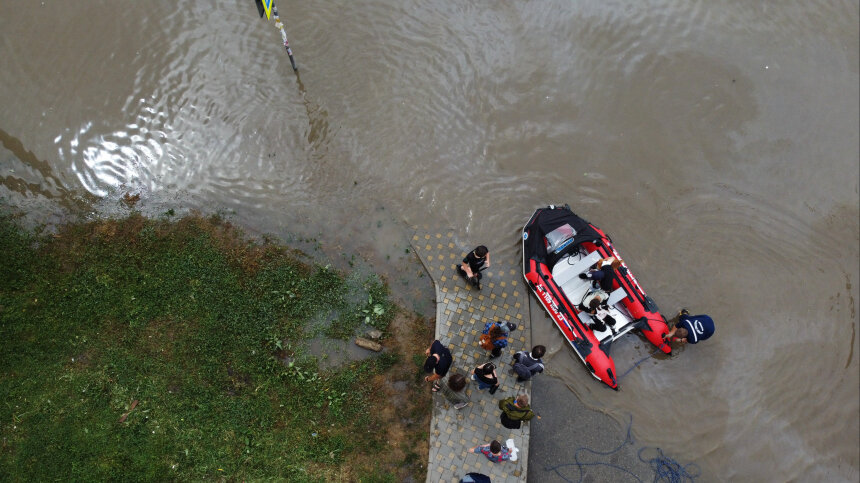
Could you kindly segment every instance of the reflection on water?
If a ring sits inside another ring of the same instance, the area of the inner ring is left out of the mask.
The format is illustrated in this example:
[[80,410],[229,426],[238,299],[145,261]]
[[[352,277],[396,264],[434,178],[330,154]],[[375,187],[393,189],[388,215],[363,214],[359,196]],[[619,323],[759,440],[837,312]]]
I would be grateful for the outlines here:
[[[540,311],[531,310],[534,335],[553,351],[550,366],[581,398],[621,419],[633,414],[637,438],[702,467],[708,480],[858,480],[858,358],[854,356],[858,321],[858,117],[858,7],[856,2],[724,3],[654,1],[625,5],[602,2],[484,3],[367,1],[293,5],[283,17],[302,66],[301,79],[291,70],[276,29],[245,2],[53,2],[20,4],[0,17],[0,102],[0,166],[4,167],[0,195],[51,222],[57,214],[120,213],[125,192],[141,194],[140,209],[157,215],[171,208],[226,212],[251,230],[295,239],[348,265],[350,253],[364,254],[384,272],[398,294],[426,314],[432,314],[432,290],[407,245],[413,224],[454,228],[460,239],[487,244],[499,257],[518,258],[520,228],[537,206],[565,202],[609,233],[643,286],[669,315],[682,306],[714,315],[718,334],[706,343],[676,351],[671,359],[647,361],[625,376],[620,393],[605,391],[591,380]],[[631,335],[612,347],[620,372],[648,355],[650,347]]]

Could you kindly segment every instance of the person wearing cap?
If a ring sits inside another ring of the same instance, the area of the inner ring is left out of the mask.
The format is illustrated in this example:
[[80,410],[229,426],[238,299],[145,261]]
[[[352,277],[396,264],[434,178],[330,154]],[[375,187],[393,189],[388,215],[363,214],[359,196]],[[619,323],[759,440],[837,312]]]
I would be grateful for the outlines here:
[[426,358],[423,368],[426,373],[431,374],[425,377],[425,381],[435,381],[445,376],[450,368],[452,363],[452,356],[450,350],[445,347],[439,340],[435,340],[425,352]]
[[679,314],[678,322],[668,333],[663,336],[664,340],[695,344],[712,336],[715,331],[715,326],[712,318],[704,314],[691,316],[687,309],[682,309]]
[[486,323],[480,338],[481,347],[491,352],[490,359],[495,358],[500,356],[503,348],[507,347],[508,343],[508,337],[511,331],[516,330],[516,325],[510,322],[503,323],[498,321]]

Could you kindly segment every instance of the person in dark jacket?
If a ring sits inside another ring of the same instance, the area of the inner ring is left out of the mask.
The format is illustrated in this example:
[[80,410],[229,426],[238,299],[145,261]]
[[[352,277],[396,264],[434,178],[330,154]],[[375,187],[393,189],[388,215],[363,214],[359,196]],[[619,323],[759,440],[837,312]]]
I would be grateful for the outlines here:
[[620,269],[622,265],[622,261],[611,256],[598,261],[594,268],[585,273],[579,274],[579,278],[590,280],[598,285],[603,290],[611,293],[616,271]]
[[459,483],[491,483],[490,477],[481,473],[469,472],[460,479]]
[[520,429],[522,421],[528,421],[537,415],[529,407],[528,395],[521,394],[515,398],[513,396],[500,400],[498,405],[501,410],[500,419],[503,426],[510,429]]
[[424,381],[434,381],[440,379],[446,375],[452,364],[452,356],[450,350],[445,347],[440,341],[434,340],[430,347],[425,351],[426,359],[423,367],[425,372],[429,374]]
[[546,348],[542,345],[537,345],[533,347],[531,352],[521,351],[514,354],[514,358],[513,370],[517,375],[517,381],[522,382],[531,379],[534,375],[543,371],[545,367],[541,358],[545,353]]
[[690,316],[688,309],[682,309],[679,315],[678,323],[666,334],[663,336],[665,340],[672,341],[677,341],[694,344],[711,337],[715,331],[715,326],[712,318],[704,314],[700,315]]

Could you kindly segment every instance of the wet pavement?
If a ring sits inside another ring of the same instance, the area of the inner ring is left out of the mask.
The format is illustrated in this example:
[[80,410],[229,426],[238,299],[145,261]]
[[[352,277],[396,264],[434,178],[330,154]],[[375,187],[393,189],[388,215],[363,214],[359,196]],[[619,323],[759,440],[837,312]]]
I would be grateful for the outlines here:
[[[509,344],[500,357],[492,360],[496,365],[501,385],[495,394],[479,390],[472,381],[465,390],[470,397],[469,405],[457,411],[442,395],[434,396],[434,407],[431,424],[427,482],[457,482],[465,473],[474,472],[490,476],[493,482],[517,482],[526,480],[530,429],[537,419],[524,423],[520,429],[512,430],[502,427],[499,418],[498,400],[523,393],[531,395],[531,382],[517,383],[509,370],[513,352],[531,348],[531,332],[528,317],[526,288],[522,280],[519,260],[501,259],[491,251],[491,267],[483,272],[482,287],[480,291],[468,285],[454,270],[467,253],[481,242],[458,240],[452,230],[442,231],[419,230],[413,237],[411,243],[434,282],[437,303],[436,322],[436,338],[452,351],[453,363],[449,375],[459,373],[468,377],[475,366],[488,361],[488,352],[479,347],[478,340],[486,322],[494,320],[514,323],[518,328],[509,335]],[[467,453],[470,448],[497,440],[504,444],[511,437],[519,451],[517,461],[493,463],[480,454]]]

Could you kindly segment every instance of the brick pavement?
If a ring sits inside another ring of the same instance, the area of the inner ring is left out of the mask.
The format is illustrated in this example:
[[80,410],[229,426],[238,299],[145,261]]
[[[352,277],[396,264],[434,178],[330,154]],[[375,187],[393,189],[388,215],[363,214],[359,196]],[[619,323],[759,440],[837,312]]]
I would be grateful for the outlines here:
[[[457,411],[442,395],[434,396],[434,407],[431,424],[427,481],[431,483],[442,482],[456,482],[469,471],[489,475],[493,482],[518,482],[526,480],[528,456],[529,423],[524,423],[521,429],[509,430],[499,423],[498,400],[521,393],[531,394],[531,382],[517,383],[509,370],[513,352],[531,348],[531,327],[528,317],[527,290],[522,279],[520,259],[501,260],[490,245],[492,267],[483,272],[482,291],[470,287],[454,269],[468,252],[481,242],[457,240],[453,230],[437,231],[419,229],[412,238],[411,244],[434,282],[437,306],[436,321],[436,337],[451,350],[454,363],[449,374],[460,373],[468,377],[475,366],[488,360],[488,353],[477,345],[484,323],[496,319],[517,324],[517,329],[510,334],[508,346],[500,357],[494,360],[500,380],[500,388],[494,395],[479,390],[471,381],[466,390],[472,400],[467,407]],[[469,448],[495,440],[503,442],[512,437],[519,452],[517,462],[492,463],[480,454],[466,453]]]

